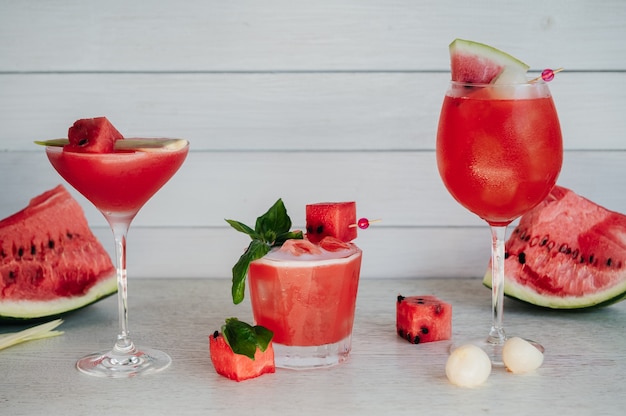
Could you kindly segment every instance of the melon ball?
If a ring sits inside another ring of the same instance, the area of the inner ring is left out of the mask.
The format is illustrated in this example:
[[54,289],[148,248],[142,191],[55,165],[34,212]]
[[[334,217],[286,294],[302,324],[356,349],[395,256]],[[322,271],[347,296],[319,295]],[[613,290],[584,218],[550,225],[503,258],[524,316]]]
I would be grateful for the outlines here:
[[519,374],[534,371],[542,365],[544,356],[542,352],[529,342],[519,337],[512,337],[505,342],[502,353],[502,357],[504,364],[509,371]]
[[483,384],[491,373],[492,366],[491,361],[486,352],[476,345],[471,344],[467,344],[454,349],[448,358],[445,369],[447,377],[451,383],[463,387],[474,387]]

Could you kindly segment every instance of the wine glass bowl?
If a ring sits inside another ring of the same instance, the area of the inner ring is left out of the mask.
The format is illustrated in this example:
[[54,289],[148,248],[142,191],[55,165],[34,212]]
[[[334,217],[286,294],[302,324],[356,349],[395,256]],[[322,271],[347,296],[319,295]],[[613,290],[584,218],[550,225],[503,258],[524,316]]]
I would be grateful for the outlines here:
[[[101,377],[124,378],[161,371],[170,365],[171,359],[165,352],[147,348],[138,348],[131,339],[128,327],[128,311],[126,257],[126,242],[128,230],[132,221],[143,206],[180,168],[187,156],[190,144],[186,141],[180,141],[178,146],[158,148],[149,150],[119,151],[108,153],[85,153],[66,151],[61,147],[46,146],[46,154],[53,167],[63,178],[92,203],[103,215],[112,229],[115,242],[115,248],[118,290],[119,333],[113,347],[108,350],[87,355],[77,362],[77,368],[83,373]],[[151,139],[157,142],[161,139]]]
[[504,268],[504,243],[507,225],[540,203],[549,193],[555,184],[561,168],[563,155],[562,138],[557,112],[548,87],[544,81],[510,85],[450,83],[442,105],[438,127],[436,149],[438,169],[443,182],[449,192],[457,202],[487,222],[492,232],[492,327],[487,337],[481,339],[480,344],[488,353],[495,364],[501,364],[500,349],[507,338],[502,325]]

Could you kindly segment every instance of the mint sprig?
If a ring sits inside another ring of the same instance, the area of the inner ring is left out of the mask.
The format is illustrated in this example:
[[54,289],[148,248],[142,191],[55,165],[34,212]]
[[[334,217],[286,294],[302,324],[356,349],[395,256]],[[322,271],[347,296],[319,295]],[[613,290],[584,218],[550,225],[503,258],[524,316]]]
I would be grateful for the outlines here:
[[255,227],[254,229],[238,221],[226,219],[226,222],[230,224],[234,229],[250,236],[252,240],[245,252],[242,255],[232,269],[232,297],[235,304],[241,303],[244,299],[245,287],[245,279],[247,275],[250,263],[265,256],[270,251],[272,247],[281,246],[287,239],[302,239],[303,235],[301,231],[290,231],[292,224],[290,217],[288,215],[282,199],[278,199],[270,209],[264,214],[256,219]]
[[262,326],[252,326],[246,322],[240,321],[236,318],[229,318],[221,328],[222,334],[234,353],[244,355],[254,360],[254,358],[257,347],[264,353],[274,335],[272,331]]

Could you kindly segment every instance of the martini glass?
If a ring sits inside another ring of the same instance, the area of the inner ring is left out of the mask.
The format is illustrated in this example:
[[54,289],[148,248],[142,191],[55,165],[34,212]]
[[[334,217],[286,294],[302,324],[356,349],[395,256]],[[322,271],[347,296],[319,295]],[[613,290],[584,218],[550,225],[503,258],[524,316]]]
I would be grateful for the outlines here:
[[[557,112],[546,82],[533,80],[527,83],[511,85],[486,85],[451,82],[444,98],[438,126],[436,150],[438,169],[444,184],[456,201],[488,223],[492,238],[492,325],[486,337],[473,341],[481,346],[489,355],[494,365],[502,365],[501,350],[507,337],[503,325],[504,267],[504,248],[507,225],[534,207],[546,197],[555,184],[561,168],[563,155],[561,132]],[[542,351],[541,344],[534,343]]]
[[[129,377],[161,371],[170,365],[171,359],[166,353],[153,349],[137,347],[130,338],[128,327],[127,280],[126,261],[126,239],[131,222],[142,207],[176,172],[183,163],[188,153],[189,144],[186,140],[172,139],[150,139],[151,147],[105,153],[84,153],[64,151],[62,147],[46,146],[47,156],[55,170],[70,184],[90,201],[105,217],[113,232],[115,243],[118,291],[119,333],[113,347],[109,350],[88,355],[77,361],[77,368],[82,372],[93,376],[120,378]],[[133,140],[141,139],[125,139],[126,144]]]

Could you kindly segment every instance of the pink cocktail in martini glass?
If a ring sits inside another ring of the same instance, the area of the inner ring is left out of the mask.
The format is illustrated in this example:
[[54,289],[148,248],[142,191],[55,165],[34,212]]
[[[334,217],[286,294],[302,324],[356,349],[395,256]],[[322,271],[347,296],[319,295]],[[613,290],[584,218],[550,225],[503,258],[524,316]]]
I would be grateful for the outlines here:
[[[171,359],[166,353],[154,349],[138,348],[130,339],[128,326],[126,255],[126,238],[131,222],[142,207],[180,168],[188,154],[189,144],[186,140],[174,139],[150,139],[151,145],[144,148],[140,146],[130,149],[118,150],[108,153],[86,153],[67,151],[62,147],[46,146],[46,154],[55,170],[70,184],[90,201],[104,216],[111,227],[114,235],[116,255],[120,331],[112,349],[88,355],[77,362],[77,368],[84,373],[104,377],[128,377],[160,371],[169,366]],[[146,139],[125,139],[124,142],[137,141]]]

